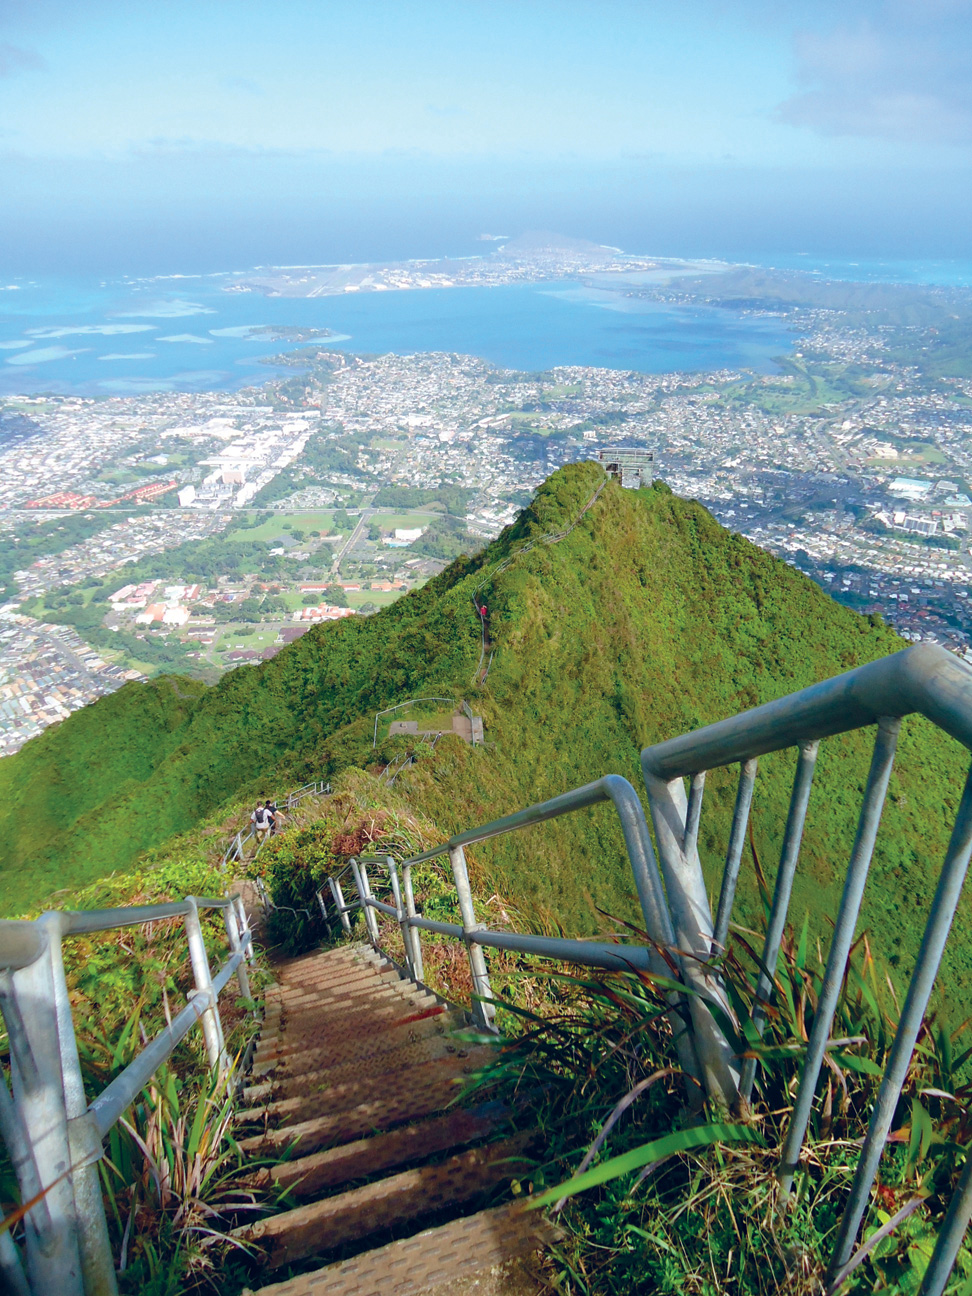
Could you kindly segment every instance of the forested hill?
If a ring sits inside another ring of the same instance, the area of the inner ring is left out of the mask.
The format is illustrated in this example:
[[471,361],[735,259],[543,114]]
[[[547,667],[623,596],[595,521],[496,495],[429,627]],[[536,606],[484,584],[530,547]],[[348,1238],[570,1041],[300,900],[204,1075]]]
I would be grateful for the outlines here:
[[[372,727],[376,710],[416,695],[465,696],[484,717],[490,746],[484,751],[446,739],[401,776],[398,786],[446,832],[507,812],[609,772],[622,773],[638,787],[640,747],[773,698],[905,646],[890,630],[837,605],[803,575],[719,526],[700,505],[674,497],[664,485],[633,493],[610,483],[565,539],[522,552],[525,542],[560,532],[577,517],[602,479],[600,467],[586,462],[554,473],[514,525],[474,560],[459,560],[429,584],[376,615],[315,628],[268,663],[231,672],[212,688],[173,676],[127,686],[46,732],[0,764],[0,908],[9,915],[51,890],[105,874],[194,824],[241,790],[269,789],[373,762]],[[907,722],[865,906],[867,918],[890,959],[916,942],[915,917],[931,895],[964,775],[963,753],[924,723]],[[603,808],[480,848],[473,861],[506,897],[522,907],[530,901],[567,926],[593,930],[598,908],[633,917],[630,880],[617,858],[610,812]],[[816,926],[835,912],[869,758],[870,734],[823,744],[792,912],[810,911]],[[793,759],[788,755],[763,759],[752,816],[760,858],[772,875],[786,815]],[[700,845],[711,877],[718,873],[734,794],[734,771],[709,776]],[[485,688],[472,684],[480,652],[480,629],[470,596],[478,587],[487,604],[495,657]],[[750,865],[741,892],[743,905],[756,903]]]

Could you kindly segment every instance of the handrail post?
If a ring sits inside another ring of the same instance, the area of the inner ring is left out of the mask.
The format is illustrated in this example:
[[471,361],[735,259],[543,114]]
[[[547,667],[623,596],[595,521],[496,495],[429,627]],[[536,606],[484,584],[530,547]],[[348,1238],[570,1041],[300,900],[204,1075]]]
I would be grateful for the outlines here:
[[[56,1292],[57,1296],[83,1296],[83,1282],[75,1206],[70,1174],[71,1156],[59,1050],[52,961],[48,948],[28,966],[0,975],[0,1004],[8,1031],[13,1102],[21,1126],[29,1140],[25,1158],[17,1168],[22,1195],[27,1199],[46,1188],[43,1198],[25,1216],[27,1269],[31,1290],[37,1295]],[[50,938],[49,924],[44,935]]]
[[[421,934],[420,929],[409,924],[409,930],[411,941],[411,955],[414,978],[421,983],[424,979],[424,970],[421,946]],[[417,917],[417,911],[415,903],[410,865],[406,861],[402,867],[402,882],[406,912],[409,919]]]
[[753,796],[758,763],[754,757],[741,763],[739,779],[727,854],[713,934],[713,953],[717,956],[726,950],[729,927]]
[[208,1003],[201,1016],[201,1021],[209,1065],[222,1071],[226,1066],[225,1048],[218,1008],[213,990],[211,972],[203,936],[196,898],[190,895],[186,899],[191,908],[184,918],[187,935],[190,957],[197,993],[207,997]]
[[375,949],[379,948],[380,937],[377,919],[373,909],[369,903],[372,897],[366,866],[352,857],[350,863],[364,914],[368,934]]
[[246,908],[241,895],[237,895],[233,902],[236,911],[239,931],[242,939],[249,935],[251,939],[245,945],[245,957],[248,962],[253,963],[256,957],[253,947],[252,932],[247,915]]
[[[800,850],[819,746],[819,741],[800,742],[797,766],[774,889],[772,908],[766,929],[762,962],[751,1012],[751,1022],[761,1038],[764,1030],[767,1009],[773,994],[780,947],[787,917]],[[740,1095],[747,1104],[750,1100],[756,1072],[756,1057],[750,1055],[744,1062],[740,1084]]]
[[342,890],[339,881],[333,877],[328,878],[329,885],[335,905],[338,911],[340,922],[345,934],[351,935],[351,925],[349,917],[347,913]]
[[[243,949],[234,906],[231,904],[223,909],[224,923],[231,956],[240,953]],[[248,1000],[252,999],[245,957],[240,960],[236,974],[241,997]]]
[[404,957],[407,970],[414,980],[416,975],[413,963],[411,944],[411,929],[406,912],[403,907],[401,891],[398,874],[394,859],[389,855],[386,860],[396,911],[396,917],[400,927],[403,941]]
[[102,1143],[88,1111],[63,961],[62,942],[62,921],[60,915],[50,912],[39,920],[48,932],[53,985],[54,1005],[66,1119],[73,1171],[71,1179],[78,1230],[78,1240],[85,1296],[117,1296],[117,1283],[98,1166],[103,1153]]
[[871,1118],[833,1249],[827,1276],[832,1277],[849,1259],[870,1198],[870,1192],[891,1127],[894,1115],[938,970],[972,855],[972,772],[970,768],[915,964],[882,1081],[873,1106]]
[[695,843],[687,834],[689,804],[681,777],[667,782],[643,769],[663,874],[683,979],[692,991],[687,1002],[695,1051],[708,1096],[731,1108],[738,1100],[740,1065],[731,1045],[707,1006],[712,1000],[730,1020],[734,1015],[719,974],[708,965],[712,955],[713,926],[702,869]]
[[455,882],[472,977],[474,999],[472,1005],[473,1016],[479,1026],[487,1030],[494,1030],[495,1008],[483,949],[475,940],[475,933],[483,928],[483,924],[477,922],[474,910],[472,894],[463,847],[459,845],[449,848],[449,856]]
[[794,1105],[784,1142],[778,1175],[781,1192],[785,1195],[790,1191],[810,1117],[817,1083],[846,970],[892,767],[901,723],[900,718],[885,717],[879,723],[865,793],[823,980],[818,995],[813,1024]]

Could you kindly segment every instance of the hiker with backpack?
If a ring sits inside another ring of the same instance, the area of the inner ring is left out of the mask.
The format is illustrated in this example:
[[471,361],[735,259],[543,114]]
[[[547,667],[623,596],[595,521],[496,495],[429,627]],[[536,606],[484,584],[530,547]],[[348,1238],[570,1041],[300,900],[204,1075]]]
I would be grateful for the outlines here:
[[258,803],[250,818],[254,831],[258,846],[262,845],[270,836],[275,825],[274,815],[269,808],[269,801],[265,806]]
[[273,800],[269,799],[265,803],[264,808],[270,817],[271,821],[270,835],[274,836],[281,830],[283,823],[283,817],[276,804]]

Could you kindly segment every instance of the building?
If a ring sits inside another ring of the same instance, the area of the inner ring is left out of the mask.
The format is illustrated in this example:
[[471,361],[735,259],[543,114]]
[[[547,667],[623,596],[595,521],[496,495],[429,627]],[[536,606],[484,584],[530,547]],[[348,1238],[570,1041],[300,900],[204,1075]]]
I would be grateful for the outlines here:
[[195,486],[191,484],[179,489],[177,497],[180,507],[188,507],[195,501],[197,492]]
[[607,473],[615,478],[624,488],[637,489],[652,482],[653,453],[641,447],[606,447],[599,450],[598,456]]

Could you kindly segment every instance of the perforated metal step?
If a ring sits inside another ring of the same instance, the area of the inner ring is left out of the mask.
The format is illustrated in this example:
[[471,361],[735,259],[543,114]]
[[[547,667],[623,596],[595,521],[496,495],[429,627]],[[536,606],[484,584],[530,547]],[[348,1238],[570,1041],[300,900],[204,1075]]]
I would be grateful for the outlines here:
[[455,1210],[524,1172],[527,1136],[518,1136],[510,1140],[471,1149],[438,1163],[407,1170],[234,1230],[234,1236],[245,1242],[258,1242],[264,1249],[264,1263],[274,1268],[378,1234],[445,1209]]
[[[256,1172],[252,1183],[289,1189],[304,1204],[239,1228],[235,1235],[256,1244],[267,1267],[309,1263],[455,1216],[466,1216],[263,1289],[260,1296],[401,1296],[433,1291],[439,1296],[529,1296],[540,1288],[529,1279],[518,1258],[541,1247],[552,1231],[542,1217],[507,1206],[478,1212],[526,1169],[531,1132],[510,1135],[509,1113],[495,1103],[473,1110],[453,1106],[462,1081],[496,1056],[479,1038],[456,1034],[470,1021],[370,951],[343,949],[292,960],[279,968],[280,981],[271,993],[244,1109],[239,1114],[242,1150],[253,1157],[290,1151],[290,1159]],[[491,1273],[485,1288],[476,1275]]]
[[[457,1285],[478,1275],[507,1266],[511,1260],[534,1252],[556,1240],[556,1232],[538,1212],[528,1212],[515,1205],[507,1205],[468,1216],[298,1277],[266,1286],[243,1296],[417,1296],[439,1289],[455,1290]],[[531,1288],[518,1282],[515,1287],[518,1294]]]

